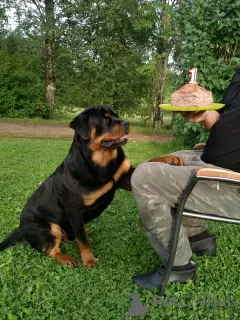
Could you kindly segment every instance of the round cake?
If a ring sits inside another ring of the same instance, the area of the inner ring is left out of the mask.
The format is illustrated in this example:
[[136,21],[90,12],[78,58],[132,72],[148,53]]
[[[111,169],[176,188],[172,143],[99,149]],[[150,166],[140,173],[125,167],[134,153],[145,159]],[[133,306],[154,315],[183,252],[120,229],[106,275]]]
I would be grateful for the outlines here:
[[210,106],[213,104],[213,100],[212,93],[204,88],[200,86],[195,83],[188,83],[175,92],[171,95],[171,105],[177,107],[191,107]]

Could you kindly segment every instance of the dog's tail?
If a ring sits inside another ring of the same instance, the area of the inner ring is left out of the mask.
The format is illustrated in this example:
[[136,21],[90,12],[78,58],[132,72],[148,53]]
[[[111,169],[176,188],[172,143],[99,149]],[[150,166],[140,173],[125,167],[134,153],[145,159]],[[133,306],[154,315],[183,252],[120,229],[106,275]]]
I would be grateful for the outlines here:
[[23,234],[20,228],[20,226],[10,233],[10,234],[4,241],[0,243],[0,251],[2,251],[9,247],[14,245],[19,241],[23,240]]

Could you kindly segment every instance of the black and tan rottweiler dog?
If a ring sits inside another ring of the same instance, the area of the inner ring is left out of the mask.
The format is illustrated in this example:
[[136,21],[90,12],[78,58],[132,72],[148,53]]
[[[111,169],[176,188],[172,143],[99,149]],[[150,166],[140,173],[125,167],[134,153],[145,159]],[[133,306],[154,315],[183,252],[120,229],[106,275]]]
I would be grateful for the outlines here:
[[[96,259],[91,250],[89,243],[85,224],[99,216],[111,202],[117,188],[123,188],[131,191],[130,178],[134,169],[125,155],[121,147],[126,144],[129,131],[129,123],[121,119],[110,107],[102,105],[86,109],[81,113],[69,124],[74,131],[74,138],[70,149],[63,163],[58,166],[54,173],[47,178],[32,195],[28,200],[20,216],[20,224],[0,245],[0,250],[4,250],[19,241],[26,240],[31,246],[39,251],[47,254],[62,264],[75,267],[76,263],[73,258],[61,252],[60,245],[62,240],[76,240],[80,251],[82,264],[87,267],[93,267],[96,263]],[[181,159],[172,156],[156,158],[149,161],[169,162],[170,164],[182,165]]]

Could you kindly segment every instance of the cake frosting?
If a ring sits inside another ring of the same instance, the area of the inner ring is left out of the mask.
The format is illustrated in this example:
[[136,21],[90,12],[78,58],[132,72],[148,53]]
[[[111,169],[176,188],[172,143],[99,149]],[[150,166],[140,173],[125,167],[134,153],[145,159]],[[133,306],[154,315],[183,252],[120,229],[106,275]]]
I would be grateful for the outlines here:
[[209,106],[213,105],[213,99],[212,92],[207,90],[204,88],[196,84],[192,83],[188,83],[175,92],[171,95],[171,105],[174,106],[179,107],[177,106],[188,107]]

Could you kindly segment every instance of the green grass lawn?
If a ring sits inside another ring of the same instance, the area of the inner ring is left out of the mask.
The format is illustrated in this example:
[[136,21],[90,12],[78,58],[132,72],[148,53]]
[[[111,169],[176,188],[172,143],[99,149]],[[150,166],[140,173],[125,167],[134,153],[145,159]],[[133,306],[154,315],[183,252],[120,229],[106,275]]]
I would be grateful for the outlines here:
[[[113,202],[99,218],[90,224],[91,231],[90,235],[92,251],[100,259],[97,267],[90,270],[81,266],[76,242],[63,244],[63,250],[77,259],[80,263],[76,269],[64,266],[30,248],[27,243],[21,243],[12,248],[0,253],[0,320],[28,319],[35,320],[41,319],[72,320],[99,320],[131,319],[126,314],[131,304],[131,296],[134,291],[138,291],[142,302],[149,307],[149,312],[143,317],[132,317],[132,319],[175,319],[239,319],[240,312],[239,305],[239,299],[234,305],[212,306],[209,299],[208,304],[204,306],[204,299],[213,298],[215,304],[222,299],[234,298],[240,299],[240,282],[239,278],[240,250],[240,236],[239,227],[230,225],[211,223],[209,228],[218,236],[218,257],[193,257],[198,266],[197,278],[195,284],[191,282],[185,285],[175,284],[169,285],[166,292],[168,298],[177,298],[185,296],[185,307],[180,305],[174,306],[166,302],[156,303],[156,291],[148,291],[140,289],[131,282],[132,275],[150,271],[159,265],[159,259],[148,243],[141,223],[133,196],[130,192],[118,191]],[[26,200],[36,188],[56,167],[63,159],[68,151],[70,145],[70,141],[48,140],[0,140],[0,222],[0,241],[18,224],[20,212]],[[152,143],[130,142],[124,148],[128,156],[134,165],[152,157],[178,150],[180,146],[176,143]]]

